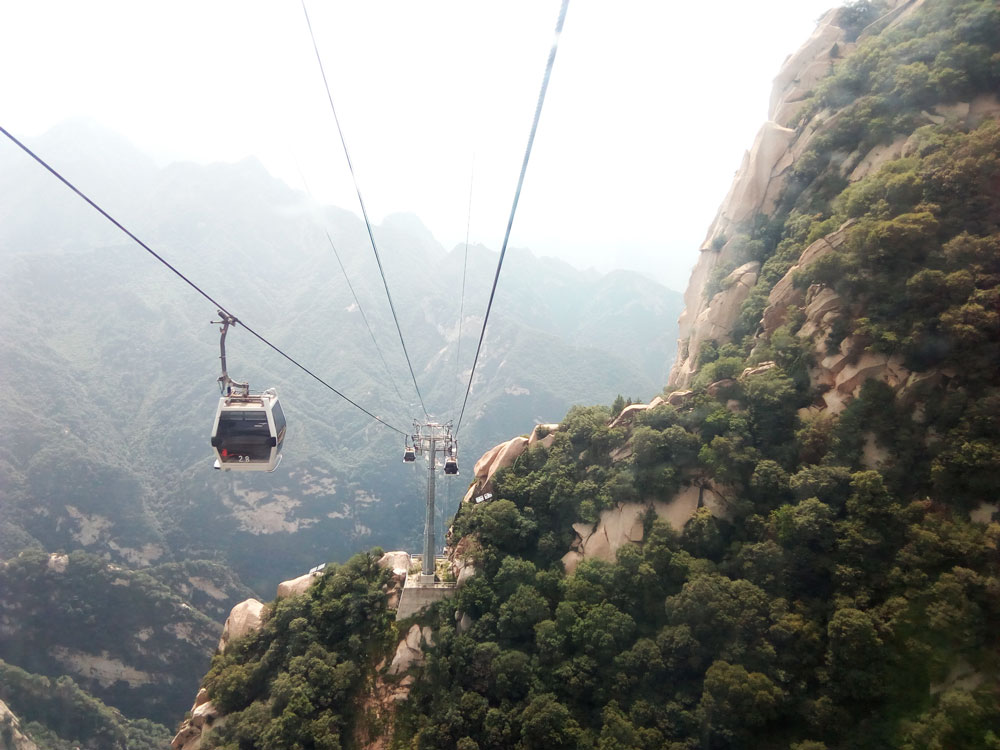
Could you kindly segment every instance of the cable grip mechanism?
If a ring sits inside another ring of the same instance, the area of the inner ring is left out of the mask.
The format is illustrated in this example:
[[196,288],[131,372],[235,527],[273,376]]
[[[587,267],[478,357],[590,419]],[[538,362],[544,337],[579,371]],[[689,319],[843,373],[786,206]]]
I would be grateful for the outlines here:
[[222,373],[218,379],[221,393],[226,396],[232,395],[245,397],[249,395],[249,382],[241,382],[233,380],[228,374],[227,370],[226,349],[226,337],[229,327],[237,325],[238,319],[221,310],[217,310],[221,320],[211,322],[215,324],[221,324],[220,333],[220,356]]

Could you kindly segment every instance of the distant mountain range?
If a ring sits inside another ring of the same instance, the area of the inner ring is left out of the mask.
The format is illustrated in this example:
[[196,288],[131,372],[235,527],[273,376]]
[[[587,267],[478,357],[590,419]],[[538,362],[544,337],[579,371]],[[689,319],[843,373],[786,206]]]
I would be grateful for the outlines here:
[[[237,476],[212,471],[208,437],[217,396],[218,334],[213,307],[11,144],[0,146],[0,315],[0,378],[7,385],[9,422],[0,443],[0,480],[7,500],[0,506],[0,558],[30,546],[69,550],[81,548],[136,567],[189,559],[213,559],[233,565],[246,583],[268,595],[279,580],[373,544],[417,549],[423,524],[424,472],[399,462],[403,439],[350,406],[237,327],[228,337],[229,371],[255,388],[277,386],[290,425],[283,465],[272,475]],[[73,121],[53,130],[29,144],[70,180],[229,310],[338,389],[401,430],[424,416],[408,372],[364,225],[346,209],[320,206],[272,177],[253,158],[234,164],[157,166],[124,139],[92,123]],[[681,296],[631,271],[598,275],[511,247],[505,263],[459,441],[464,473],[442,489],[441,524],[463,494],[473,462],[487,447],[540,421],[557,421],[573,403],[609,403],[618,393],[648,400],[662,388],[674,349]],[[441,421],[457,418],[498,254],[482,246],[469,247],[464,307],[461,298],[464,247],[445,250],[415,216],[393,215],[374,230],[421,394],[430,414]],[[338,250],[388,366],[383,365],[326,237],[327,232]]]

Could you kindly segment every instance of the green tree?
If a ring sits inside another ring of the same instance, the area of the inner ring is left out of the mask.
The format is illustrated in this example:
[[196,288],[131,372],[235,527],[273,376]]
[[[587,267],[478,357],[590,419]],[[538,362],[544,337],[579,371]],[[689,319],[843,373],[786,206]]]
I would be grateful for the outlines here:
[[901,747],[905,750],[931,750],[935,748],[981,748],[992,750],[1000,749],[1000,734],[997,730],[1000,725],[1000,713],[995,698],[983,689],[972,692],[954,689],[943,692],[932,707],[914,719],[903,721],[901,728]]
[[718,560],[724,550],[725,542],[719,521],[707,507],[698,508],[685,525],[680,538],[682,547],[695,556]]
[[700,646],[699,656],[745,662],[755,654],[763,639],[769,625],[770,611],[770,599],[765,592],[746,580],[731,580],[719,574],[702,574],[694,577],[684,585],[679,593],[666,599],[665,606],[668,625],[687,625],[694,640]]
[[835,696],[841,699],[860,703],[881,696],[884,691],[884,672],[887,656],[876,622],[868,613],[852,608],[844,608],[836,611],[830,619],[827,629],[828,647],[826,660],[829,670],[830,687]]
[[525,750],[554,750],[576,748],[581,737],[579,725],[572,717],[568,709],[551,694],[541,694],[534,697],[525,708],[521,716],[521,747]]
[[501,653],[493,665],[497,695],[502,699],[513,701],[520,701],[526,697],[531,686],[532,678],[531,660],[529,656],[521,651],[509,650]]
[[749,672],[742,666],[721,661],[715,661],[706,672],[702,693],[698,708],[704,734],[738,744],[748,730],[766,723],[777,716],[783,700],[783,692],[765,675],[758,672]]
[[597,750],[643,750],[648,745],[644,741],[643,734],[621,710],[616,702],[612,701],[602,711],[602,725],[597,744]]
[[609,602],[603,602],[597,605],[585,608],[583,615],[575,624],[571,634],[574,644],[585,653],[606,664],[631,641],[635,628],[635,621],[627,614],[622,612]]
[[515,556],[506,556],[502,561],[493,581],[493,590],[501,601],[508,599],[520,585],[530,585],[534,583],[537,570],[535,565],[531,562]]
[[529,585],[520,584],[510,598],[500,606],[499,612],[498,629],[503,638],[511,643],[518,643],[533,637],[535,625],[544,620],[549,618],[551,613],[548,604],[538,591]]
[[790,499],[790,486],[788,473],[776,461],[765,459],[758,462],[750,478],[749,488],[755,507],[762,512],[767,509],[776,507]]
[[610,411],[610,417],[613,419],[620,415],[625,406],[625,400],[621,394],[618,395],[613,402]]

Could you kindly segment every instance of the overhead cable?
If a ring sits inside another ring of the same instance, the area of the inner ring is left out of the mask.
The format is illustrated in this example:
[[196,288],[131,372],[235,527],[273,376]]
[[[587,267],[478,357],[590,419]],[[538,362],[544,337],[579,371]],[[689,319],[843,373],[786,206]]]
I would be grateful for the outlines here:
[[487,325],[508,243],[534,139],[536,134],[541,112],[568,6],[569,0],[563,0],[557,22],[552,46],[549,55],[523,160],[505,233],[476,351],[460,413],[455,429],[456,436],[461,426],[472,385],[486,330]]
[[211,303],[220,311],[242,325],[253,336],[324,386],[359,410],[386,427],[404,435],[408,433],[389,424],[335,388],[240,320],[226,308],[160,255],[68,180],[32,150],[0,125],[0,132],[10,140],[116,227]]
[[342,271],[349,288],[373,343],[376,349],[387,375],[399,401],[406,407],[406,402],[402,395],[390,370],[380,346],[378,344],[373,331],[363,307],[351,281],[337,249],[328,231],[324,230],[326,237],[336,259]]
[[[401,393],[388,365],[380,346],[377,341],[367,316],[344,264],[328,230],[324,229],[325,234],[334,256],[340,268],[370,336],[397,397],[406,410],[407,404]],[[312,202],[316,202],[309,187],[307,180],[299,169],[299,176],[307,194]]]
[[387,282],[384,270],[371,225],[349,154],[345,138],[341,127],[314,34],[305,1],[301,2],[315,55],[320,69],[321,75],[331,109],[354,185],[378,267],[404,355],[407,363],[413,384],[425,416],[429,419],[426,407],[416,379],[414,370],[407,350],[397,314]]
[[[474,177],[474,157],[470,176],[469,199],[468,203],[467,224],[467,228],[464,251],[463,267],[460,300],[460,311],[458,321],[458,332],[456,356],[456,365],[459,369],[457,374],[460,379],[461,371],[461,350],[464,310],[464,302],[467,274],[468,252],[471,221],[471,217]],[[451,394],[451,400],[453,400],[455,393],[455,387],[453,387]],[[457,380],[452,383],[458,383]]]

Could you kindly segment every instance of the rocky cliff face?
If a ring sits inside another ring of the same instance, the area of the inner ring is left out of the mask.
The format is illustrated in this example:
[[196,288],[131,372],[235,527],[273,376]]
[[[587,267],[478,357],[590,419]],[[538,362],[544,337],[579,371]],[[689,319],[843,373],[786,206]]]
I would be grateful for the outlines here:
[[685,294],[685,309],[679,320],[679,341],[677,353],[669,378],[670,385],[680,388],[689,384],[696,370],[701,344],[707,340],[725,340],[751,287],[756,283],[759,265],[747,264],[733,271],[723,283],[724,290],[706,300],[705,291],[712,270],[729,262],[734,254],[737,234],[756,214],[773,212],[780,194],[795,163],[817,132],[816,125],[798,130],[792,126],[806,96],[818,80],[827,75],[834,60],[846,53],[850,46],[845,41],[845,30],[838,24],[839,10],[831,10],[821,20],[815,32],[801,48],[787,59],[775,80],[769,110],[769,120],[762,125],[750,150],[746,153],[727,196],[722,203],[702,245]]
[[26,735],[21,730],[20,721],[3,701],[0,701],[0,750],[38,750],[37,745]]
[[[679,340],[676,358],[668,380],[673,389],[688,387],[699,368],[699,356],[707,341],[718,345],[733,342],[733,329],[755,285],[769,283],[760,277],[760,262],[739,262],[754,225],[780,214],[783,201],[812,147],[825,140],[843,118],[843,110],[826,108],[803,113],[818,84],[866,37],[904,22],[924,4],[921,0],[894,0],[884,15],[861,32],[857,42],[850,41],[845,8],[831,10],[820,21],[816,31],[802,47],[787,59],[774,82],[768,121],[763,124],[751,149],[747,152],[730,189],[706,235],[685,294],[685,309],[679,320]],[[847,183],[855,183],[874,173],[888,161],[913,153],[914,138],[899,134],[888,142],[834,155],[833,168],[838,178]],[[921,111],[916,125],[948,123],[970,128],[987,119],[1000,117],[1000,101],[995,94],[979,94],[966,101],[937,103]],[[779,311],[804,300],[791,292],[791,272],[772,289],[767,304]],[[811,244],[803,253],[796,266],[808,265],[844,239],[840,230]],[[817,384],[836,380],[838,374],[820,363],[813,369]],[[772,311],[759,330],[770,334],[776,317]]]
[[[901,354],[878,351],[864,335],[844,334],[845,322],[864,316],[865,310],[842,298],[830,284],[801,285],[796,281],[807,269],[844,249],[857,219],[848,219],[809,242],[775,274],[775,266],[745,258],[747,244],[757,227],[776,217],[788,218],[791,194],[799,190],[805,163],[836,134],[850,113],[843,109],[816,106],[814,94],[833,70],[866,40],[905,24],[925,5],[924,0],[893,0],[883,5],[879,16],[866,19],[861,27],[849,8],[836,8],[823,16],[811,37],[787,59],[775,79],[767,121],[761,127],[707,233],[685,295],[685,309],[679,320],[680,338],[665,397],[629,407],[607,427],[630,429],[637,415],[665,403],[679,408],[695,396],[690,387],[700,368],[700,355],[707,344],[714,350],[728,343],[742,344],[757,364],[744,369],[741,376],[705,384],[705,392],[712,397],[776,366],[755,354],[765,352],[775,333],[795,317],[794,335],[806,352],[809,385],[817,400],[798,411],[803,422],[840,414],[870,380],[887,385],[899,401],[921,412],[928,387],[946,383],[956,375],[949,367],[913,372]],[[596,521],[573,523],[575,538],[561,561],[569,574],[587,557],[613,562],[622,546],[643,542],[643,517],[651,512],[680,531],[700,508],[724,519],[729,499],[726,487],[689,477],[681,489],[666,497],[648,497],[601,511]],[[919,153],[920,135],[910,132],[884,137],[872,145],[860,137],[858,147],[830,154],[828,173],[840,188],[861,182],[892,161]],[[1000,116],[1000,100],[995,93],[974,93],[965,101],[955,101],[948,90],[929,95],[936,99],[912,119],[912,132],[925,125],[946,125],[963,131]],[[509,467],[537,442],[550,447],[558,425],[538,425],[529,437],[516,437],[489,450],[477,463],[465,503],[487,503],[494,500],[494,474]],[[741,341],[736,332],[754,294],[761,300],[749,338]],[[863,450],[863,466],[880,468],[887,452],[869,436]],[[609,455],[612,466],[633,457],[632,439]],[[467,540],[458,541],[456,567],[475,566],[463,557]],[[729,401],[730,411],[740,412],[739,402]],[[992,505],[976,512],[986,518]]]
[[[680,337],[665,397],[628,407],[608,428],[630,425],[637,414],[664,402],[679,407],[694,395],[690,387],[700,370],[704,349],[739,343],[753,357],[792,316],[799,316],[794,335],[808,351],[808,379],[817,401],[798,411],[803,420],[840,414],[869,380],[887,384],[901,402],[923,407],[919,400],[929,386],[949,381],[955,373],[947,367],[928,372],[911,372],[901,354],[874,351],[864,336],[843,334],[844,322],[864,316],[864,310],[847,302],[829,284],[798,285],[795,279],[822,259],[844,249],[856,220],[851,218],[807,243],[778,273],[760,260],[746,260],[747,250],[757,228],[776,218],[788,219],[790,195],[801,190],[801,175],[819,147],[825,148],[851,114],[844,108],[814,106],[817,87],[865,40],[904,24],[924,6],[924,0],[891,0],[881,14],[859,29],[849,9],[838,8],[825,13],[811,37],[786,60],[774,81],[768,120],[762,125],[705,237],[685,295],[685,308],[679,320]],[[917,154],[921,146],[917,129],[925,125],[946,125],[963,131],[1000,116],[1000,98],[994,93],[977,93],[957,103],[946,89],[935,94],[939,99],[915,115],[910,130],[870,143],[859,137],[860,146],[830,153],[827,177],[842,187],[862,182],[891,161]],[[614,509],[602,511],[596,523],[574,523],[575,539],[562,561],[569,573],[587,557],[613,561],[621,546],[642,541],[642,515],[651,510],[680,530],[700,506],[723,516],[726,492],[715,487],[690,485],[670,497],[620,503]],[[509,467],[545,434],[548,447],[557,425],[538,425],[529,437],[516,437],[489,450],[475,466],[474,481],[463,502],[489,502],[493,497],[493,477],[497,470]],[[865,466],[879,467],[883,452],[870,441],[865,450]],[[737,382],[729,378],[705,384],[711,396]],[[633,455],[630,442],[611,455],[613,463]],[[760,310],[747,322],[756,295]]]

